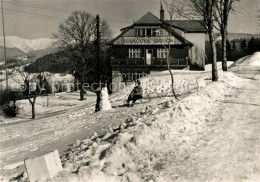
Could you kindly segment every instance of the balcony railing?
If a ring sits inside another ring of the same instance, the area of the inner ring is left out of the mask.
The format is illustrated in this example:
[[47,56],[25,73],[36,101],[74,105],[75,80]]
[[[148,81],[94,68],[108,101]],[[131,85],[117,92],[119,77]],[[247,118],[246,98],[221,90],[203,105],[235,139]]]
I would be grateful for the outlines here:
[[[135,59],[125,58],[127,59],[113,58],[111,62],[112,66],[167,66],[167,59],[165,58],[154,58],[151,65],[147,65],[145,61],[145,59]],[[188,64],[188,59],[182,58],[169,58],[169,62],[170,66],[187,66]]]
[[136,58],[132,59],[128,58],[124,59],[119,59],[115,58],[117,59],[112,59],[112,66],[127,66],[125,65],[134,66],[142,66],[146,65],[145,62],[145,60],[140,58]]

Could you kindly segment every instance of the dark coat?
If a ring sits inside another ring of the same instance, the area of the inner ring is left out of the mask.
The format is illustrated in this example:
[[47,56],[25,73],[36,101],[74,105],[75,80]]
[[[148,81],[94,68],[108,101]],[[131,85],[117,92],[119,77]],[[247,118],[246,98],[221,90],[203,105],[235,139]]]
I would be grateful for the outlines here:
[[143,92],[143,90],[141,86],[138,86],[134,87],[135,88],[131,91],[130,95],[133,97],[134,96],[142,96]]

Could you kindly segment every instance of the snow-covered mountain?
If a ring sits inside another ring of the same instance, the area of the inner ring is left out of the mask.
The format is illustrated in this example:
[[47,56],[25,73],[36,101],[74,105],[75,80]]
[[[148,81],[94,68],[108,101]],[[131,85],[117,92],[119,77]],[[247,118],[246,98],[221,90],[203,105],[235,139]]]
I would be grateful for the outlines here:
[[[22,51],[26,53],[27,53],[30,51],[34,51],[43,50],[54,46],[55,42],[57,42],[57,40],[48,38],[42,38],[30,40],[15,36],[6,36],[6,47],[9,48],[17,48]],[[0,46],[4,46],[2,45],[4,44],[3,37],[0,37]]]

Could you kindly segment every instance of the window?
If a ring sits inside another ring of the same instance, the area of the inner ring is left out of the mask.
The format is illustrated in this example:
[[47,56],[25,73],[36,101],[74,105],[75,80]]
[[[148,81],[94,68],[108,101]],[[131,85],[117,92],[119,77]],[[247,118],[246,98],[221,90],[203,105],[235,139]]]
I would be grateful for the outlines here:
[[152,29],[146,29],[146,33],[148,37],[152,36]]
[[144,30],[146,29],[137,29],[137,36],[141,37],[145,36]]
[[141,49],[129,49],[129,58],[141,58]]
[[158,29],[152,29],[152,36],[160,36],[160,30]]
[[168,51],[166,49],[162,48],[161,49],[157,49],[157,58],[167,58]]
[[147,37],[155,36],[153,37],[157,36],[160,36],[161,34],[161,29],[155,28],[137,28],[136,31],[136,36],[138,37],[142,37],[149,36]]

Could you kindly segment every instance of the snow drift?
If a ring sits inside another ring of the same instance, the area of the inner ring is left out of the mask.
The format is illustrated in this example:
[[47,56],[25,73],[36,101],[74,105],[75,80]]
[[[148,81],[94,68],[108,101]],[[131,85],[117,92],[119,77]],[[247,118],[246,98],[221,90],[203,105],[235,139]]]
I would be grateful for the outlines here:
[[231,67],[240,66],[238,67],[249,66],[260,66],[260,52],[257,52],[251,55],[246,56],[236,61]]

